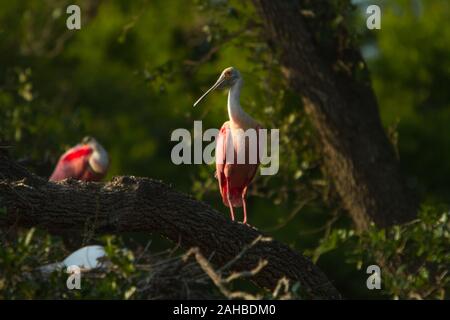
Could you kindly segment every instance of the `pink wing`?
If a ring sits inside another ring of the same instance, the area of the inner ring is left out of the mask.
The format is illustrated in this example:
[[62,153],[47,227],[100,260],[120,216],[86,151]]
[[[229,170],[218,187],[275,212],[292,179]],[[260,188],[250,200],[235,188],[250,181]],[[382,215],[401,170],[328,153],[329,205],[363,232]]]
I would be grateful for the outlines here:
[[[259,156],[257,156],[257,163],[253,164],[247,163],[243,164],[231,163],[226,163],[227,146],[228,142],[231,137],[231,130],[228,122],[225,122],[220,131],[217,139],[216,152],[216,176],[218,180],[223,203],[228,207],[228,192],[232,207],[237,207],[242,206],[242,194],[245,189],[253,179],[257,171],[259,164]],[[249,161],[248,157],[249,153],[249,147],[247,143],[245,144],[247,161]],[[237,160],[236,150],[234,152],[234,160]],[[259,139],[257,139],[258,145],[256,150],[259,151]],[[261,128],[259,125],[257,131]],[[234,150],[237,147],[233,146]]]
[[227,140],[230,133],[229,123],[227,120],[222,126],[219,132],[216,145],[215,158],[216,156],[216,178],[218,179],[220,192],[223,200],[224,204],[227,205],[227,193],[226,178],[224,172],[226,161],[226,150]]
[[88,162],[90,156],[94,149],[86,145],[79,145],[70,149],[65,153],[61,156],[55,169],[53,173],[49,179],[51,181],[59,181],[68,178],[72,178],[82,180],[89,180],[85,177],[89,176],[88,167],[89,167]]
[[[260,153],[259,142],[260,144],[259,136],[260,132],[258,131],[263,128],[258,124],[255,129],[256,129],[257,138],[257,142],[256,151],[257,152],[256,159],[256,164],[250,164],[246,165],[249,167],[248,173],[249,172],[248,176],[248,180],[247,185],[253,180],[255,176],[260,163],[260,156],[259,151]],[[246,145],[246,154],[249,154],[250,152],[249,147],[250,146]]]

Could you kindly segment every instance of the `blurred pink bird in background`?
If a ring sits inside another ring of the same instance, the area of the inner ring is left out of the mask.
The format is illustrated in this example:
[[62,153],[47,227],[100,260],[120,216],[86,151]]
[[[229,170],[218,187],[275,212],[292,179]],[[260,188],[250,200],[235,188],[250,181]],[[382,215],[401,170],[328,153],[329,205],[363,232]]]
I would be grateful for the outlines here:
[[[223,202],[226,206],[230,208],[231,220],[235,219],[233,207],[243,207],[244,218],[243,223],[247,224],[247,217],[246,196],[248,187],[255,175],[259,165],[259,131],[261,127],[256,121],[243,110],[240,104],[240,92],[243,84],[243,80],[238,70],[230,66],[224,70],[214,85],[208,90],[194,103],[194,107],[207,95],[214,90],[219,89],[229,88],[227,105],[228,109],[229,120],[224,123],[221,128],[217,138],[216,151],[216,177],[219,183],[219,187]],[[250,129],[255,131],[255,139],[252,141],[245,138],[242,133]],[[241,152],[245,152],[245,161],[239,162],[237,160]],[[249,143],[254,143],[253,148]],[[231,147],[233,151],[229,152]]]
[[105,149],[93,138],[88,136],[88,137],[83,138],[82,142],[70,149],[61,156],[54,171],[49,179],[51,181],[58,181],[69,178],[86,181],[99,181],[106,175],[109,165],[109,158]]

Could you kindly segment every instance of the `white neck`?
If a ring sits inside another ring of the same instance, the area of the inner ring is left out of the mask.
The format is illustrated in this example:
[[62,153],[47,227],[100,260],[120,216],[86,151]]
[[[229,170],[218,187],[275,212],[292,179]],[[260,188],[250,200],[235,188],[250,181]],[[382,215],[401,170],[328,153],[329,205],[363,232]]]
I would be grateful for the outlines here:
[[245,121],[248,116],[242,108],[240,104],[240,94],[243,82],[242,79],[238,79],[231,87],[228,93],[228,112],[230,120],[235,123],[239,124]]

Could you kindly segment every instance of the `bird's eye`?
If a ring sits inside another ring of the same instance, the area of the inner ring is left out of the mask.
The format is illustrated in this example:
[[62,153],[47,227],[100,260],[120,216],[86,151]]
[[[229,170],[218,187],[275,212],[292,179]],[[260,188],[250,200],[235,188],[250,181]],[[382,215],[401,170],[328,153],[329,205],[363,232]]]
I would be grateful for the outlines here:
[[226,77],[230,77],[231,75],[231,71],[226,71],[225,74]]

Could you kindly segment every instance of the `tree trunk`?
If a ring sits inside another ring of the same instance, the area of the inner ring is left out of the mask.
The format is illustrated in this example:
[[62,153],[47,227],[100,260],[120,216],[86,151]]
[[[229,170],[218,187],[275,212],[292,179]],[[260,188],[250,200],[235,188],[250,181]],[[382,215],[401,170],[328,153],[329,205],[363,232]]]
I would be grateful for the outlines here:
[[[305,108],[318,134],[323,149],[325,170],[331,177],[344,205],[359,230],[365,230],[371,221],[381,227],[408,221],[415,217],[417,209],[417,202],[405,185],[399,169],[399,165],[394,149],[383,130],[379,116],[377,102],[369,80],[367,68],[358,50],[351,42],[345,27],[341,24],[336,27],[333,34],[327,30],[319,30],[328,17],[336,15],[330,1],[310,1],[286,0],[282,1],[264,0],[252,0],[264,20],[269,42],[279,51],[284,73],[292,89],[300,94]],[[319,42],[316,36],[321,31],[330,34],[331,44]]]
[[[68,234],[72,232],[76,234],[84,231],[96,233],[148,232],[161,234],[185,248],[198,247],[205,258],[209,256],[216,266],[222,266],[236,257],[247,246],[263,235],[256,229],[230,220],[209,206],[175,190],[161,182],[146,178],[126,177],[117,177],[107,183],[89,183],[72,180],[66,180],[59,183],[49,182],[31,174],[4,155],[0,149],[0,208],[6,208],[6,213],[0,214],[0,228],[18,226],[43,228],[51,232]],[[310,297],[318,299],[338,299],[340,295],[327,278],[312,262],[287,246],[273,239],[258,242],[249,248],[233,265],[234,271],[248,271],[256,267],[261,260],[267,260],[268,264],[251,279],[262,288],[274,289],[281,278],[286,277],[292,286],[297,281]]]

